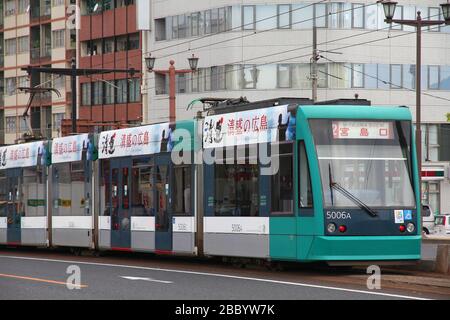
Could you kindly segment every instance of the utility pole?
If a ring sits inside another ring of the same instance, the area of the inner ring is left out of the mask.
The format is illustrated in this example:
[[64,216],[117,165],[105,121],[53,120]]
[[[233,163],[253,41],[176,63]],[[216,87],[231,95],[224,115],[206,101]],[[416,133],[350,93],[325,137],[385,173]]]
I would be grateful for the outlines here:
[[30,77],[34,74],[38,74],[42,73],[49,74],[53,74],[63,76],[67,76],[71,77],[72,97],[72,110],[71,114],[72,124],[72,134],[77,133],[77,77],[82,76],[90,76],[99,74],[100,75],[111,73],[123,73],[130,74],[132,78],[136,74],[136,70],[134,68],[126,69],[81,69],[76,67],[76,62],[74,57],[70,68],[63,68],[41,67],[34,67],[30,65],[20,69],[26,71]]
[[319,58],[317,47],[317,29],[315,19],[313,21],[313,49],[311,61],[311,65],[310,78],[312,82],[312,98],[313,102],[316,102],[317,100],[318,79],[317,62]]

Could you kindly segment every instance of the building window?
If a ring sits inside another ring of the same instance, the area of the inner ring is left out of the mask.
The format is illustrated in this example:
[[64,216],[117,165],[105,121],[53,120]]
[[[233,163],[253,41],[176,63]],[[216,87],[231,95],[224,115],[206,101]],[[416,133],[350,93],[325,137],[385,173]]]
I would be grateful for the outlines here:
[[14,116],[10,117],[5,117],[6,123],[6,133],[15,133],[16,131],[16,117]]
[[139,33],[134,33],[136,34],[131,34],[129,37],[129,43],[128,50],[136,50],[140,48],[140,38]]
[[130,80],[129,89],[130,94],[129,95],[129,102],[138,102],[141,100],[141,96],[140,79],[138,78],[134,78]]
[[103,53],[105,54],[109,53],[113,53],[115,50],[115,44],[113,36],[112,38],[108,38],[104,39],[103,46]]
[[11,38],[13,39],[5,39],[5,55],[15,55],[16,53],[16,38]]
[[83,83],[81,84],[82,96],[82,105],[86,106],[90,106],[91,104],[91,83]]
[[187,33],[186,16],[184,15],[179,15],[178,18],[178,38],[180,39],[185,38],[187,37]]
[[199,27],[201,12],[191,13],[191,35],[194,36],[198,36],[200,32],[199,31]]
[[434,212],[432,213],[437,214],[440,212],[440,182],[438,181],[422,181],[422,203],[424,204],[428,204]]
[[29,11],[29,0],[18,0],[18,14],[28,13],[27,12],[28,9]]
[[[399,19],[399,20],[403,19],[403,6],[401,5],[397,5],[396,8],[393,19]],[[403,25],[394,23],[393,22],[390,26],[391,29],[394,30],[401,30],[403,29]],[[383,15],[384,17],[384,14]]]
[[292,25],[293,29],[309,29],[313,27],[314,19],[314,6],[311,4],[307,3],[303,3],[301,4],[293,4],[292,7]]
[[[272,163],[279,162],[278,171],[271,176],[271,210],[272,214],[291,214],[293,211],[293,169],[293,147],[292,143],[278,144],[278,153],[272,155]],[[278,156],[278,160],[274,158]]]
[[173,210],[174,214],[179,215],[189,215],[191,212],[191,171],[189,166],[177,166],[174,168],[173,183],[173,191],[172,195],[173,203]]
[[255,6],[253,5],[248,6],[244,5],[243,7],[242,5],[242,19],[243,23],[242,28],[244,30],[255,30],[256,26],[255,25]]
[[365,15],[364,9],[365,5],[364,4],[356,3],[358,4],[354,3],[356,4],[352,4],[352,28],[364,28],[364,13]]
[[115,84],[113,83],[108,82],[104,82],[104,88],[105,98],[104,103],[107,104],[114,104],[115,100]]
[[393,89],[401,89],[402,87],[402,65],[392,64],[390,66],[390,88]]
[[218,9],[213,9],[209,11],[211,11],[211,15],[210,19],[211,19],[210,23],[211,27],[211,33],[218,33]]
[[259,165],[251,164],[215,164],[215,216],[259,216],[259,190],[258,186],[259,176]]
[[290,29],[291,27],[292,16],[291,13],[291,5],[278,5],[277,9],[278,19],[278,28],[281,29]]
[[299,176],[298,182],[299,188],[299,208],[313,208],[313,197],[309,164],[307,157],[305,144],[304,141],[299,141],[299,168],[298,172]]
[[99,105],[103,104],[103,82],[98,81],[93,83],[93,104],[95,105]]
[[206,10],[204,13],[204,34],[210,34],[211,32],[211,10]]
[[58,30],[52,31],[52,38],[53,48],[58,48],[65,47],[65,29],[60,29],[62,30]]
[[16,1],[14,0],[8,0],[7,2],[6,0],[5,11],[5,16],[9,16],[17,14],[16,13]]
[[364,88],[364,64],[353,64],[351,65],[352,71],[352,88]]
[[161,18],[159,19],[155,19],[155,41],[160,41],[165,40],[167,39],[166,32],[166,20],[165,18]]
[[[428,19],[431,20],[440,20],[441,9],[437,7],[431,7],[429,8],[428,9]],[[438,25],[436,26],[429,26],[428,30],[431,32],[439,32],[440,30],[440,26]]]
[[57,131],[61,130],[62,122],[62,121],[64,118],[65,114],[63,113],[57,113],[53,114],[53,131]]
[[128,83],[126,79],[122,79],[124,80],[117,80],[116,82],[117,92],[116,103],[127,103],[127,98],[128,94],[127,83]]
[[242,88],[245,89],[254,89],[256,88],[256,84],[258,80],[259,71],[256,65],[243,65],[242,72]]
[[256,29],[259,30],[270,30],[275,29],[278,27],[277,22],[277,6],[275,5],[260,5],[256,6]]
[[327,26],[327,20],[328,8],[326,3],[322,3],[318,4],[315,4],[314,7],[314,15],[315,19],[316,27],[321,28],[326,28]]
[[291,86],[291,69],[289,64],[281,64],[277,65],[277,87],[280,88],[290,88]]
[[6,84],[5,89],[5,95],[9,95],[10,96],[15,94],[16,92],[16,85],[17,87],[16,81],[16,77],[11,77],[13,78],[6,78],[5,81]]
[[29,78],[28,76],[20,76],[17,78],[18,86],[19,87],[30,87]]
[[29,36],[25,36],[17,38],[17,53],[24,53],[29,52],[30,45],[29,44]]
[[428,89],[436,90],[439,89],[439,82],[440,78],[439,71],[439,66],[430,66],[432,65],[428,66]]

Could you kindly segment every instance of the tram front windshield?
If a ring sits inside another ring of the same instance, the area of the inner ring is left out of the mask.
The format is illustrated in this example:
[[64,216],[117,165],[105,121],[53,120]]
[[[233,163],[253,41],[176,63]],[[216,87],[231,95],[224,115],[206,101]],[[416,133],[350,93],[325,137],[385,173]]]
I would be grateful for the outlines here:
[[411,165],[411,125],[409,121],[380,121],[315,119],[310,121],[318,158],[321,176],[324,205],[325,208],[359,208],[358,200],[371,208],[415,208],[415,202]]

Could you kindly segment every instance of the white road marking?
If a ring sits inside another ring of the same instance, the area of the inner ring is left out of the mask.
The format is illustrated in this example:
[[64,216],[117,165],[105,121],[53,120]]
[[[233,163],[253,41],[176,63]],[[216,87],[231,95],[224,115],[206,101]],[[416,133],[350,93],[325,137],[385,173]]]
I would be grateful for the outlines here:
[[155,282],[167,284],[171,284],[173,283],[172,281],[168,281],[158,280],[150,278],[145,277],[141,277],[123,276],[119,276],[122,278],[133,281],[142,281]]
[[416,300],[430,300],[432,299],[410,296],[402,295],[371,291],[351,289],[346,288],[326,286],[284,281],[269,279],[237,276],[222,274],[202,272],[157,268],[138,266],[115,264],[103,263],[87,262],[71,260],[64,260],[40,258],[26,257],[14,256],[0,255],[0,258],[13,259],[26,260],[50,262],[87,265],[107,267],[113,267],[134,269],[166,272],[179,273],[198,275],[217,277],[236,279],[262,282],[278,284],[306,287],[330,290],[343,291],[348,292],[391,297]]

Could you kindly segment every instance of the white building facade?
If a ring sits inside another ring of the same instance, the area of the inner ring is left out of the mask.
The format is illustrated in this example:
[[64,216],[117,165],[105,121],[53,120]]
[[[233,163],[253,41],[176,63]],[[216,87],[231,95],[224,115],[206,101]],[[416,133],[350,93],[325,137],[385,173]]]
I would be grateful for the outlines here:
[[[187,58],[193,54],[199,58],[198,70],[192,74],[177,76],[176,116],[178,120],[192,118],[203,106],[197,103],[187,111],[187,107],[193,100],[204,97],[237,98],[243,96],[252,101],[281,97],[300,97],[311,98],[311,82],[310,78],[314,20],[317,27],[317,42],[321,57],[318,62],[318,100],[359,97],[370,100],[373,105],[408,105],[415,117],[415,80],[416,46],[415,29],[411,27],[385,24],[382,6],[374,0],[321,1],[285,0],[260,1],[256,0],[199,0],[195,1],[161,0],[156,1],[138,0],[138,5],[148,14],[140,14],[138,23],[143,29],[144,52],[156,57],[155,69],[168,69],[170,60],[174,59],[176,68],[189,69]],[[431,204],[435,212],[450,212],[450,68],[450,26],[423,28],[422,45],[422,66],[423,190],[423,201]],[[142,84],[145,124],[169,121],[168,79],[166,75],[146,72]],[[398,0],[396,18],[414,19],[418,10],[424,19],[443,19],[439,4],[444,0]]]

